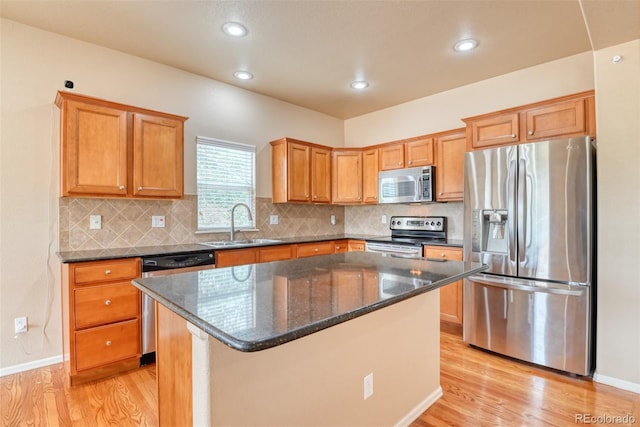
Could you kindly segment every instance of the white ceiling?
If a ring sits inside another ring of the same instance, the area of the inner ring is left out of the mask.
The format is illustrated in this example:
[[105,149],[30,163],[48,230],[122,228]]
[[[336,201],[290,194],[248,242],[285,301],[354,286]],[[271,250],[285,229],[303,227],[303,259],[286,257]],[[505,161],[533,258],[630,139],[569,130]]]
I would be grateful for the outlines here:
[[[640,38],[640,0],[432,0],[426,1],[370,0],[144,1],[29,1],[0,0],[0,15],[8,19],[152,60],[344,119],[349,118],[520,69],[591,50],[596,50]],[[222,23],[235,20],[249,28],[249,35],[234,40],[221,32]],[[480,45],[475,51],[459,54],[451,50],[456,40],[469,37],[477,39]],[[255,75],[254,80],[243,82],[234,79],[233,72],[244,68]],[[370,82],[368,90],[357,92],[350,88],[350,82],[362,78]]]

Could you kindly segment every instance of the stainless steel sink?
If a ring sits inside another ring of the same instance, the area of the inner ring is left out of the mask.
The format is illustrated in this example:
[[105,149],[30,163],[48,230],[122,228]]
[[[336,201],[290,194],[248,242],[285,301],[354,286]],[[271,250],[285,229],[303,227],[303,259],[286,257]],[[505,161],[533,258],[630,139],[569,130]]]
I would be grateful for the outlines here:
[[216,248],[228,247],[239,246],[264,245],[264,244],[277,243],[282,242],[282,240],[274,239],[248,239],[246,240],[222,241],[201,242],[200,244]]

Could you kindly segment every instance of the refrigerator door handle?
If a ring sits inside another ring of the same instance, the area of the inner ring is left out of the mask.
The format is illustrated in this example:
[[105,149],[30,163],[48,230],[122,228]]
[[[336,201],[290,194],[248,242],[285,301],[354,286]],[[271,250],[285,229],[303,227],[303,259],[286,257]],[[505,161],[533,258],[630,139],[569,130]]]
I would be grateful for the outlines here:
[[525,226],[528,219],[527,217],[525,203],[527,200],[527,191],[525,179],[526,179],[526,163],[524,159],[519,159],[518,176],[518,193],[517,197],[518,201],[517,203],[518,229],[517,233],[518,245],[518,258],[521,263],[525,260],[526,237]]
[[515,251],[516,245],[516,237],[515,232],[516,220],[515,216],[516,208],[516,190],[515,186],[516,180],[516,161],[511,159],[509,166],[509,172],[507,192],[507,202],[509,210],[507,221],[509,222],[508,229],[509,260],[516,263],[516,255]]
[[510,283],[506,283],[503,281],[493,280],[485,278],[479,278],[475,276],[472,276],[467,279],[473,282],[502,289],[519,290],[534,293],[543,293],[555,295],[574,296],[580,296],[584,293],[585,289],[580,289],[576,290],[540,287],[527,285],[522,282],[514,281]]

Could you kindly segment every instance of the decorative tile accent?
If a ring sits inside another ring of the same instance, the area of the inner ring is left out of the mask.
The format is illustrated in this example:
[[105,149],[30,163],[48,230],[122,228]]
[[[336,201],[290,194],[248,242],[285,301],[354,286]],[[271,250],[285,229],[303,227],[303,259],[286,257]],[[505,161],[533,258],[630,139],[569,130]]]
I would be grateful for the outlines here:
[[[215,240],[228,240],[230,233],[196,233],[197,221],[197,195],[186,195],[183,200],[94,199],[90,198],[59,198],[59,247],[61,251],[117,248],[193,243]],[[270,198],[256,198],[256,225],[258,232],[237,232],[238,239],[263,238],[280,238],[300,236],[317,236],[347,233],[356,234],[389,235],[389,218],[394,215],[419,215],[446,216],[448,220],[448,238],[462,239],[463,203],[442,203],[412,206],[403,204],[352,206],[296,204],[272,204]],[[89,230],[89,215],[102,215],[102,230]],[[151,228],[151,215],[165,215],[165,228]],[[278,225],[270,225],[270,215],[279,215]],[[330,223],[330,215],[336,215],[336,225]],[[381,224],[381,215],[387,215],[387,224]]]

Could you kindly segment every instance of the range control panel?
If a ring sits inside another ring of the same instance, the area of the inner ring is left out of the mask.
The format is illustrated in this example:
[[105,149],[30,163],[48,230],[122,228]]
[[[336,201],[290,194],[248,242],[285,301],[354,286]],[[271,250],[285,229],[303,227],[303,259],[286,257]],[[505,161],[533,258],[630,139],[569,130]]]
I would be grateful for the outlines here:
[[393,230],[418,231],[444,231],[446,228],[446,217],[434,217],[412,216],[391,216],[390,229]]

